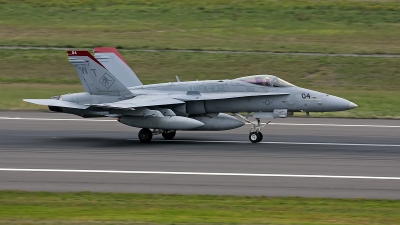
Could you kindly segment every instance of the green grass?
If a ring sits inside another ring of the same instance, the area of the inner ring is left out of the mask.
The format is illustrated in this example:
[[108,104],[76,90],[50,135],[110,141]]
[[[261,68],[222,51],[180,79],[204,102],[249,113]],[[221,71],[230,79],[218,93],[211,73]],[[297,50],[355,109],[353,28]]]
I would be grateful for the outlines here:
[[[117,0],[0,0],[0,45],[77,47],[114,46],[127,49],[188,49],[211,50],[299,52],[346,53],[391,53],[400,54],[400,2],[395,0],[287,0],[283,1],[233,0],[137,0],[133,1]],[[229,79],[254,74],[274,74],[299,86],[334,94],[355,101],[360,107],[355,110],[337,113],[314,114],[314,116],[330,116],[368,118],[400,118],[400,104],[398,83],[400,85],[400,58],[323,57],[272,55],[242,55],[228,54],[123,52],[124,57],[145,84],[173,81],[177,74],[182,80],[209,79]],[[20,102],[21,98],[45,98],[55,95],[81,90],[76,73],[67,60],[65,53],[60,51],[23,50],[0,50],[1,86],[0,109],[45,109]],[[17,88],[16,84],[23,85],[23,89]]]
[[57,95],[78,92],[82,92],[83,90],[82,86],[72,85],[60,85],[54,84],[50,85],[34,84],[0,84],[1,95],[0,96],[0,110],[48,110],[46,106],[41,106],[21,101],[24,99],[46,99]]
[[367,224],[384,225],[400,224],[400,201],[396,200],[333,199],[319,198],[278,197],[274,198],[266,197],[203,196],[132,194],[78,192],[74,193],[22,192],[16,191],[0,191],[0,223],[7,224],[238,224],[315,225],[319,224],[324,225],[354,224],[359,225]]
[[[144,84],[175,81],[176,74],[183,80],[229,79],[256,74],[274,74],[292,83],[306,88],[351,90],[398,91],[398,85],[400,81],[400,59],[396,58],[333,57],[270,55],[226,54],[182,53],[164,52],[160,53],[136,52],[122,52],[123,56]],[[68,84],[81,84],[74,68],[68,61],[66,52],[62,51],[40,50],[0,50],[0,67],[3,71],[0,75],[0,83],[33,83]]]
[[122,48],[147,49],[186,49],[297,52],[354,53],[400,53],[400,2],[395,0],[332,0],[328,1],[320,0],[287,0],[283,1],[267,0],[263,1],[255,0],[242,1],[238,0],[137,0],[133,1],[117,0],[46,0],[0,0],[0,45],[54,46],[75,47],[92,47],[102,45],[118,46]]
[[[358,108],[346,111],[339,112],[319,113],[310,113],[311,117],[334,117],[357,118],[377,118],[396,119],[400,119],[400,91],[367,91],[363,90],[359,91],[353,91],[332,89],[325,92],[338,96],[339,96],[354,102],[358,104]],[[295,116],[304,116],[305,113],[296,113]]]
[[[283,56],[265,55],[206,54],[202,53],[163,53],[123,52],[122,54],[142,81],[146,84],[174,81],[177,74],[182,80],[211,79],[230,79],[255,74],[274,74],[296,85],[336,95],[353,101],[359,105],[358,109],[342,112],[334,113],[312,114],[316,116],[370,118],[400,118],[400,92],[398,88],[400,81],[400,74],[399,59],[393,58],[326,57]],[[42,109],[46,108],[22,102],[22,98],[48,98],[52,96],[67,93],[83,91],[74,67],[70,65],[64,51],[28,50],[0,50],[2,74],[0,74],[0,87],[3,94],[0,97],[0,109]]]

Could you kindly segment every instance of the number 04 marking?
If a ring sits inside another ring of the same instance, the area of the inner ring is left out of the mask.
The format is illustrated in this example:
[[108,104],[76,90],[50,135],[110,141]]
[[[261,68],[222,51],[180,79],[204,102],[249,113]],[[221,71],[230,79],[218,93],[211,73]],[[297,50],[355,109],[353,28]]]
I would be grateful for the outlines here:
[[307,98],[310,99],[310,94],[308,93],[302,93],[302,98],[305,99]]

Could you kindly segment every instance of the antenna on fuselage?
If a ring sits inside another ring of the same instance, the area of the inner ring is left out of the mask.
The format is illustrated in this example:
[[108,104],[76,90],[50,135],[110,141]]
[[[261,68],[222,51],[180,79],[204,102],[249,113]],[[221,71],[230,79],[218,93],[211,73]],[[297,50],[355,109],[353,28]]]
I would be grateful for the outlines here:
[[176,78],[177,82],[181,82],[178,76],[176,74]]

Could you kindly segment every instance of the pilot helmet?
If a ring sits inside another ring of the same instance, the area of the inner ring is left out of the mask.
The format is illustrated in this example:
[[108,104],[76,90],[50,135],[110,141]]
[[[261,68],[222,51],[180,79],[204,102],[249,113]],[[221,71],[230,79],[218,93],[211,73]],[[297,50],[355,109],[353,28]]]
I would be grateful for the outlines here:
[[269,77],[265,77],[264,79],[263,86],[270,86],[270,78]]

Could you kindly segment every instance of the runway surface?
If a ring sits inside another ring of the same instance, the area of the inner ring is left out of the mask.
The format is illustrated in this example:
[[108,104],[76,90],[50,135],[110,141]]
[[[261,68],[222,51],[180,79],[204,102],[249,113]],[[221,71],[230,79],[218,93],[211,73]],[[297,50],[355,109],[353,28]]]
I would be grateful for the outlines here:
[[126,126],[109,119],[81,119],[75,116],[62,114],[38,112],[0,112],[0,190],[84,191],[160,193],[238,195],[298,196],[400,199],[400,120],[322,119],[316,118],[291,118],[275,120],[263,129],[264,139],[262,143],[252,145],[248,140],[249,125],[235,130],[216,132],[196,132],[178,131],[176,140],[166,141],[160,136],[155,136],[153,143],[143,144],[138,141],[137,136],[138,129]]

